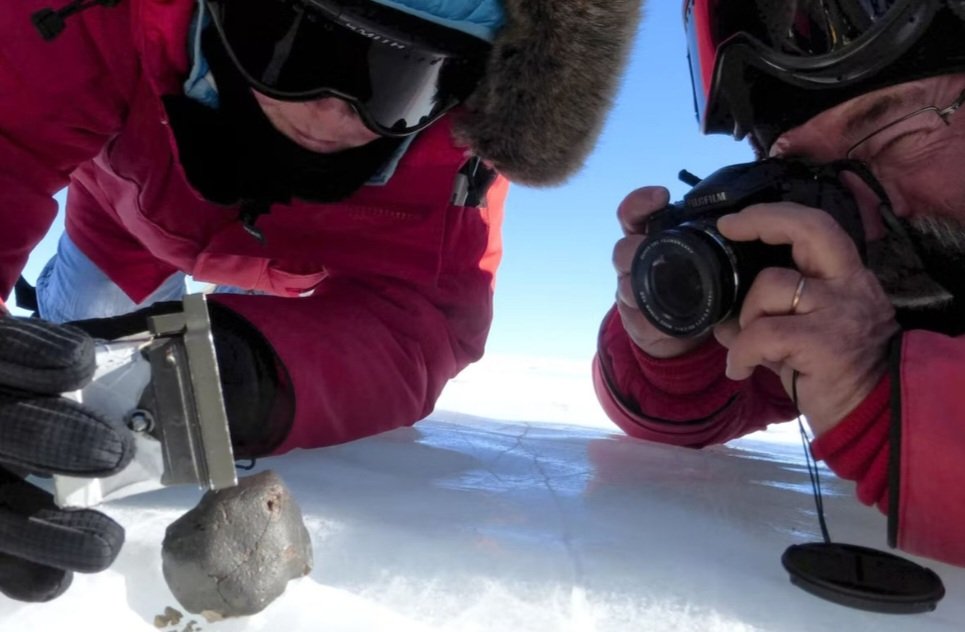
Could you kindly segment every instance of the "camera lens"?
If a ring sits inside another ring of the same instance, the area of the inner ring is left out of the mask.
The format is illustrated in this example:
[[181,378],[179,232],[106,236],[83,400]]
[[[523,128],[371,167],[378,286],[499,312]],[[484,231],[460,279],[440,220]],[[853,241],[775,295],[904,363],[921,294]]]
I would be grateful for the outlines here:
[[679,250],[668,248],[655,258],[647,271],[649,287],[653,289],[653,299],[659,309],[677,319],[686,318],[700,310],[704,299],[705,290],[699,270],[691,257]]
[[642,243],[636,254],[631,271],[631,282],[638,306],[647,318],[661,331],[675,337],[690,337],[698,335],[728,316],[735,304],[737,278],[733,254],[713,227],[685,224],[661,232]]

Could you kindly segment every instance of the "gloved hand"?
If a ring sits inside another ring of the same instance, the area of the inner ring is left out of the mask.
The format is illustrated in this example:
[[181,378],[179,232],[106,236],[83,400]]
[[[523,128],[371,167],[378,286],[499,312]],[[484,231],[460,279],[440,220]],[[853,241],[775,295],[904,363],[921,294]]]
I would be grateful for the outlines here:
[[[134,438],[121,419],[108,419],[60,394],[87,386],[97,368],[94,339],[111,340],[148,330],[148,317],[182,310],[180,302],[161,303],[124,315],[59,325],[40,320],[0,316],[0,593],[26,601],[46,601],[61,595],[71,583],[72,571],[97,572],[111,565],[125,540],[122,527],[106,516],[93,510],[63,510],[56,507],[50,494],[22,479],[26,474],[104,477],[121,471],[134,458]],[[217,304],[209,303],[214,343],[235,457],[244,458],[267,454],[284,439],[292,425],[294,398],[286,370],[262,335],[242,317]]]
[[23,479],[27,474],[101,477],[118,472],[129,463],[134,453],[134,438],[122,421],[103,418],[60,394],[80,388],[90,380],[95,370],[94,343],[86,333],[74,327],[51,324],[41,320],[0,316],[0,591],[15,599],[36,602],[48,601],[62,594],[72,582],[72,572],[97,572],[109,567],[125,541],[123,528],[104,514],[90,510],[62,510],[55,506],[51,495]]

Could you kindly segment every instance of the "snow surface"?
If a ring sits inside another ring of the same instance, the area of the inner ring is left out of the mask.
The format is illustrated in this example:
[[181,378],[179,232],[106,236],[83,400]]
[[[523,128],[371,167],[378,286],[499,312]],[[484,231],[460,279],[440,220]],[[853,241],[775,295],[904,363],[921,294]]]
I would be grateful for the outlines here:
[[[440,411],[416,425],[353,443],[260,460],[257,469],[274,469],[289,484],[302,508],[314,547],[315,567],[310,576],[290,583],[287,592],[257,616],[211,623],[192,615],[163,630],[182,632],[193,618],[193,629],[215,631],[485,631],[726,630],[849,631],[961,630],[965,616],[965,570],[925,560],[944,580],[948,594],[933,614],[905,616],[866,613],[821,601],[791,585],[779,561],[785,546],[820,538],[808,479],[794,426],[788,425],[729,445],[697,451],[637,441],[618,434],[585,400],[589,366],[557,366],[551,375],[536,361],[521,360],[463,374],[443,398]],[[165,527],[197,502],[201,493],[189,488],[172,488],[112,503],[104,509],[127,527],[127,544],[111,570],[95,575],[78,575],[68,593],[51,604],[24,604],[0,598],[0,631],[154,631],[153,619],[169,606],[179,607],[161,575],[160,550]],[[823,471],[830,531],[836,540],[885,548],[885,518],[853,499],[852,486]],[[493,418],[519,409],[524,384],[530,387],[527,410],[508,422]],[[442,409],[485,411],[488,419]],[[587,425],[572,425],[584,413]],[[546,423],[554,416],[569,423]]]

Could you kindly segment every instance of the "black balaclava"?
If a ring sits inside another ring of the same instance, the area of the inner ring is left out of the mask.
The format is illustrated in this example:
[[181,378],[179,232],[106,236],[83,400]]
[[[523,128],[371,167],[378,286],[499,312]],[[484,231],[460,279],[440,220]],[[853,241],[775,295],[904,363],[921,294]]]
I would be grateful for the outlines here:
[[208,27],[202,35],[202,49],[217,85],[220,104],[218,109],[212,109],[184,95],[171,95],[163,98],[180,155],[180,160],[190,184],[209,201],[229,205],[258,206],[254,216],[266,212],[271,203],[288,203],[292,197],[314,202],[333,202],[346,198],[358,189],[389,159],[400,143],[400,139],[380,138],[364,146],[329,154],[319,154],[303,148],[275,129],[256,102],[247,83],[231,61],[214,29]]

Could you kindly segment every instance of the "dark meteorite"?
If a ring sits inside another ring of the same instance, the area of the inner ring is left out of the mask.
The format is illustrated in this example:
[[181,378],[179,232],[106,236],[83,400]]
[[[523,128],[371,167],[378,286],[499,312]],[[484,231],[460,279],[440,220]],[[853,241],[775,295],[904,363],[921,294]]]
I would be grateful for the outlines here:
[[237,487],[206,493],[198,505],[167,528],[162,550],[163,572],[169,588],[184,608],[193,613],[215,613],[225,617],[251,615],[262,610],[283,593],[289,580],[306,575],[312,569],[312,548],[300,509],[282,481],[274,472],[266,471],[240,480]]

